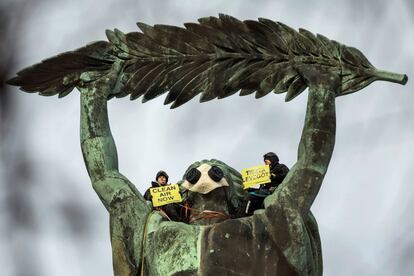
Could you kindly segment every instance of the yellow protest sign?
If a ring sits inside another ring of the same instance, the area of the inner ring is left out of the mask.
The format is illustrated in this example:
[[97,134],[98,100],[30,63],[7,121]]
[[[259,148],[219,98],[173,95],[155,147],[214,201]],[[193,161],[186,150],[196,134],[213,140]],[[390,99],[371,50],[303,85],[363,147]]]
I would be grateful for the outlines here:
[[179,192],[179,189],[178,184],[173,184],[169,185],[152,188],[150,188],[150,193],[152,197],[152,202],[154,207],[157,207],[172,203],[181,202],[182,202],[182,198]]
[[249,168],[243,169],[242,172],[243,185],[244,189],[261,184],[263,184],[271,182],[270,177],[270,170],[269,165],[259,165],[261,166],[256,166]]

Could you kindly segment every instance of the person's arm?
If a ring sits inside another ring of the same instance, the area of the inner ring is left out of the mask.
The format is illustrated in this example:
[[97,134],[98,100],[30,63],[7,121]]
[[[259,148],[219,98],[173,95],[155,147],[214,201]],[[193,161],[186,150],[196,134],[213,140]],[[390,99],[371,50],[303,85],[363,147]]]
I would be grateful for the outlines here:
[[286,165],[282,164],[278,163],[280,164],[277,164],[273,173],[273,176],[271,173],[271,178],[276,184],[276,186],[279,186],[282,182],[288,173],[289,172],[289,168]]
[[327,171],[331,156],[334,148],[336,123],[335,112],[335,96],[340,86],[339,76],[321,75],[310,81],[306,117],[298,152],[298,160],[279,187],[277,192],[270,196],[265,201],[265,208],[270,216],[273,209],[281,205],[288,206],[296,209],[302,213],[308,212],[321,186],[324,177]]

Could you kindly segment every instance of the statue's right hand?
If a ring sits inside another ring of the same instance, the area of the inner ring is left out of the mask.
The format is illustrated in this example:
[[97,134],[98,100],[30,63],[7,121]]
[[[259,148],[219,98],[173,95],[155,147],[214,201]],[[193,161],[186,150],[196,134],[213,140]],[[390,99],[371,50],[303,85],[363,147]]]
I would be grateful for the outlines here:
[[330,67],[324,66],[318,66],[312,67],[308,66],[306,67],[299,67],[298,70],[302,76],[306,80],[308,87],[315,86],[321,86],[330,90],[335,91],[338,95],[339,93],[342,81],[341,72]]

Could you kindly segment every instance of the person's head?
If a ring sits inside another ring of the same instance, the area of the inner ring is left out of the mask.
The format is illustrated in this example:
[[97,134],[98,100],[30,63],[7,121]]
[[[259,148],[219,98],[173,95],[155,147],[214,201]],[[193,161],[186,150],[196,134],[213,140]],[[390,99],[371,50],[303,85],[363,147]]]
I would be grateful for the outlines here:
[[168,181],[168,174],[164,171],[160,170],[162,171],[159,171],[156,175],[156,182],[161,185],[166,185]]
[[277,155],[273,152],[269,152],[267,153],[263,156],[264,160],[264,163],[267,165],[273,165],[273,166],[279,163],[279,159]]
[[[247,193],[243,190],[241,174],[237,171],[219,160],[211,159],[213,160],[204,160],[196,162],[189,166],[184,175],[183,180],[179,183],[181,190],[184,190],[183,201],[192,205],[192,210],[197,210],[196,214],[207,210],[225,214],[225,216],[214,216],[210,218],[194,221],[194,223],[201,224],[210,224],[224,220],[230,217],[234,218],[239,216],[247,199]],[[193,218],[196,215],[192,213]]]

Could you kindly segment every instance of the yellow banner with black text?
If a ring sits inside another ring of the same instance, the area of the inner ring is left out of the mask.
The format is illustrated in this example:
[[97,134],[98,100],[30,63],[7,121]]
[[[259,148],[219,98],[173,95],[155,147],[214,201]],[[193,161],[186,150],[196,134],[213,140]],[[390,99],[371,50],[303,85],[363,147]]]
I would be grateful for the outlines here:
[[261,166],[256,166],[249,168],[243,169],[242,172],[243,185],[244,189],[246,189],[254,186],[271,182],[270,177],[270,170],[269,165],[259,165]]
[[179,188],[178,184],[171,184],[169,185],[152,188],[150,188],[150,193],[152,197],[152,202],[154,207],[157,207],[172,203],[182,202],[182,198],[179,192]]

